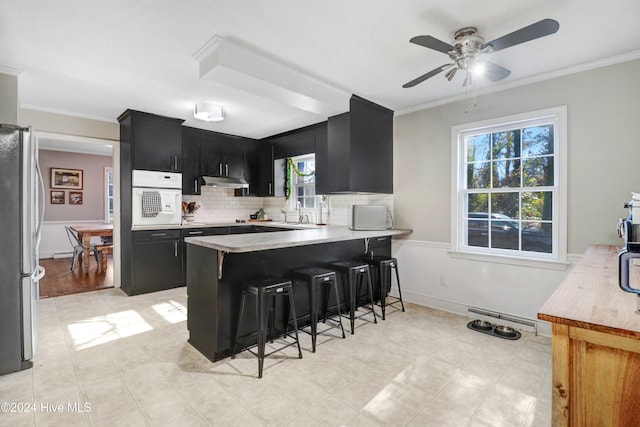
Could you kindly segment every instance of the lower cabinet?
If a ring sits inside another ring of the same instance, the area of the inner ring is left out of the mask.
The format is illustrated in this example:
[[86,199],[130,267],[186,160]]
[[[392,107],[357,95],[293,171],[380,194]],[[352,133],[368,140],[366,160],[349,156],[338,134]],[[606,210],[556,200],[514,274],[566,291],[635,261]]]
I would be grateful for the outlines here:
[[168,289],[184,285],[183,262],[183,245],[180,230],[147,230],[133,232],[133,262],[132,287],[128,293],[132,295]]

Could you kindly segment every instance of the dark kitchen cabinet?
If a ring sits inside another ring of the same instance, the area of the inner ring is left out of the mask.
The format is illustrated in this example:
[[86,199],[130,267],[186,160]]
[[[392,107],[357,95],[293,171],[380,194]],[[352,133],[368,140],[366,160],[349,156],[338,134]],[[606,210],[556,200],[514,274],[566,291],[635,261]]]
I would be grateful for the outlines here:
[[258,154],[258,196],[274,196],[274,149],[272,144],[268,141],[260,141],[257,148]]
[[171,172],[182,172],[182,120],[127,109],[118,119],[120,123],[121,141],[125,139],[131,146],[131,169],[138,169]]
[[350,101],[350,112],[328,118],[326,140],[318,145],[316,152],[316,194],[325,194],[352,192],[377,193],[393,194],[393,111],[353,95]]
[[133,244],[131,256],[132,262],[132,282],[123,285],[123,289],[127,294],[133,295],[168,289],[184,285],[183,262],[183,245],[180,230],[176,229],[133,231]]
[[185,195],[200,195],[202,182],[201,177],[201,141],[198,133],[196,129],[188,128],[184,127],[182,135],[182,158],[183,162],[182,181],[182,193]]
[[183,160],[183,194],[196,195],[201,194],[202,176],[217,176],[243,178],[250,184],[249,191],[241,194],[257,194],[257,153],[256,140],[194,128],[184,127],[182,152]]
[[279,196],[283,195],[284,187],[284,182],[275,182],[274,165],[275,160],[293,157],[316,152],[316,146],[319,141],[325,140],[326,136],[326,122],[316,124],[270,137],[258,143],[258,162],[259,180],[258,195],[263,196]]

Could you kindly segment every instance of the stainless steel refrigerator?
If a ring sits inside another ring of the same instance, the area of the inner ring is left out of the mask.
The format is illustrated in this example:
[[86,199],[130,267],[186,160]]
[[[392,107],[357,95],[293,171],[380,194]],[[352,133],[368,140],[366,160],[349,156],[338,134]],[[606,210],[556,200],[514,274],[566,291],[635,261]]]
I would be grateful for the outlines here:
[[44,269],[38,265],[38,244],[44,209],[42,178],[38,167],[36,141],[30,128],[1,124],[0,129],[0,375],[29,368],[35,351],[35,308],[38,295],[38,282],[44,275]]

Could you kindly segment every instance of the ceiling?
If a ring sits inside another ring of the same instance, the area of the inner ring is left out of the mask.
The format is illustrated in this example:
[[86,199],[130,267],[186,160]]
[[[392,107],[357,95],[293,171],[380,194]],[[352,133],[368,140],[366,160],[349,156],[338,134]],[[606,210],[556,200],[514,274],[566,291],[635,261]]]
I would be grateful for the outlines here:
[[[0,23],[0,72],[19,74],[19,107],[116,122],[117,117],[127,108],[184,119],[186,125],[257,138],[315,123],[348,110],[348,96],[353,93],[399,112],[466,96],[461,74],[450,83],[441,74],[407,90],[401,85],[448,61],[447,55],[409,43],[411,36],[426,34],[451,43],[454,31],[465,26],[476,26],[487,42],[544,18],[556,19],[560,24],[559,33],[491,54],[490,60],[513,71],[508,78],[498,83],[477,83],[476,91],[496,90],[547,76],[601,64],[640,57],[640,2],[634,0],[606,2],[599,0],[419,0],[322,0],[313,2],[294,0],[252,0],[232,1],[210,0],[58,0],[52,3],[38,0],[4,0]],[[212,101],[225,107],[225,121],[213,123],[197,122],[191,112],[197,101]],[[234,48],[223,53],[212,51],[203,67],[202,52],[216,35]],[[323,87],[332,94],[316,109]]]

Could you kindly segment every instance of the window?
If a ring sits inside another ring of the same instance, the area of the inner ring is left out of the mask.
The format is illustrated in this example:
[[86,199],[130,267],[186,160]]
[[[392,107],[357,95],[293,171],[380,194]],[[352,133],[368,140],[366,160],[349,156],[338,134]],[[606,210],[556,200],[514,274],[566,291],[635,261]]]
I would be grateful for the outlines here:
[[310,154],[291,158],[293,167],[290,173],[291,185],[291,199],[293,204],[292,208],[296,209],[298,201],[302,208],[316,208],[317,198],[315,191],[315,154]]
[[452,241],[458,251],[478,254],[493,255],[556,261],[564,261],[566,257],[566,209],[565,189],[566,163],[566,107],[558,108],[454,127],[452,132],[455,166],[453,209],[456,221],[452,227]]
[[105,180],[104,178],[105,186],[105,220],[108,224],[113,222],[114,203],[113,168],[112,167],[104,167],[105,175]]

